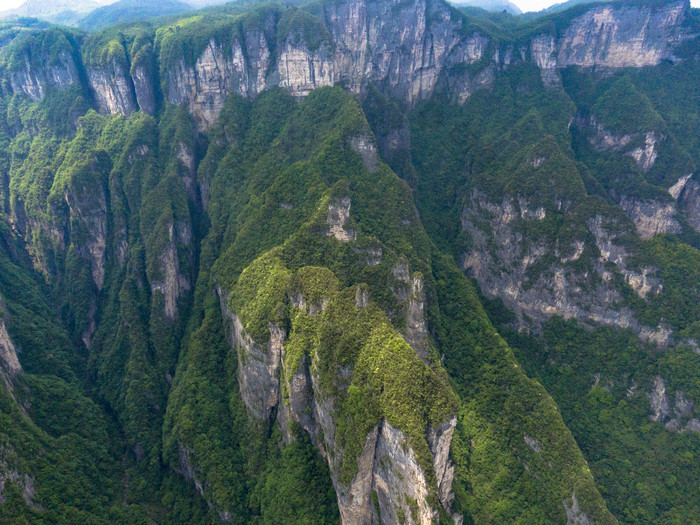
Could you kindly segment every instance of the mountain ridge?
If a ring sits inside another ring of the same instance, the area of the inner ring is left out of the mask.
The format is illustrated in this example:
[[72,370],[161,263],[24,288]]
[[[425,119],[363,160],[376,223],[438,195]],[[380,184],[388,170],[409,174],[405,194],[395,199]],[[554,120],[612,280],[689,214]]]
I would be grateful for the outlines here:
[[531,22],[496,21],[490,14],[466,16],[442,1],[345,1],[301,6],[227,6],[164,21],[125,24],[86,35],[82,31],[28,24],[4,26],[0,63],[0,370],[0,521],[119,523],[457,523],[522,522],[632,523],[697,519],[700,509],[692,496],[700,471],[692,458],[699,445],[697,342],[700,338],[700,220],[699,143],[697,15],[686,2],[638,1],[582,6]]
[[[88,67],[91,85],[101,112],[129,114],[140,106],[129,86],[151,93],[162,89],[164,98],[177,105],[186,102],[204,130],[214,122],[224,99],[231,90],[251,97],[270,86],[280,85],[296,96],[302,96],[317,87],[343,82],[354,93],[365,92],[369,83],[374,83],[388,96],[397,97],[412,107],[436,93],[443,93],[454,102],[462,103],[475,90],[491,86],[497,71],[522,61],[532,61],[539,67],[545,83],[558,83],[557,70],[573,65],[602,68],[644,67],[675,59],[672,50],[685,39],[693,37],[685,27],[689,6],[688,0],[680,0],[662,5],[643,3],[629,11],[618,5],[595,8],[577,17],[559,35],[531,28],[527,50],[520,48],[517,56],[514,44],[502,44],[495,48],[491,39],[477,29],[464,31],[459,25],[465,22],[452,22],[448,4],[434,1],[404,10],[405,22],[418,23],[422,13],[432,11],[434,20],[404,41],[393,43],[389,34],[382,36],[382,27],[371,21],[381,19],[380,13],[366,12],[365,18],[348,19],[342,7],[322,9],[323,22],[313,22],[303,10],[296,11],[294,24],[321,23],[321,41],[306,41],[308,33],[285,32],[284,25],[279,28],[284,43],[274,63],[269,62],[270,50],[274,47],[268,30],[246,34],[246,50],[241,45],[243,35],[231,35],[233,48],[228,50],[213,38],[206,42],[202,40],[194,55],[179,55],[180,38],[190,38],[187,31],[199,31],[198,21],[152,43],[161,55],[154,58],[160,70],[162,85],[143,86],[137,63],[131,65],[128,50],[116,41],[109,41],[109,55],[99,48],[89,51],[102,53],[102,62],[86,57],[91,63],[101,63],[102,68]],[[46,89],[27,65],[23,81],[15,76],[10,79],[13,89],[23,91],[35,98]],[[577,33],[596,34],[595,28],[606,24],[601,16],[611,23],[619,16],[620,27],[574,47]],[[422,56],[404,56],[391,50],[417,48],[427,37],[441,43],[438,47],[427,48]],[[376,34],[377,41],[355,42],[353,34]],[[363,2],[349,2],[355,14],[373,8]],[[380,66],[377,60],[387,52],[393,57],[393,66]],[[363,54],[362,45],[377,49],[388,46],[375,57]],[[143,103],[146,111],[153,112],[149,94]],[[348,21],[348,25],[334,26],[335,19]],[[655,17],[653,25],[647,26],[644,21],[649,16]],[[65,86],[58,73],[54,85]],[[210,97],[206,105],[197,99]],[[137,78],[132,78],[130,68]]]

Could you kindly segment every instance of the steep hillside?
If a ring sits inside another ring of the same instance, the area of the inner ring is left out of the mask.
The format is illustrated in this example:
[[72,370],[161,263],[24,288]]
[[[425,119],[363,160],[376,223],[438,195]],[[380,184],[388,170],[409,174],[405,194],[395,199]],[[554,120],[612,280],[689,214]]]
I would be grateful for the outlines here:
[[80,19],[77,25],[82,29],[88,31],[94,31],[110,25],[138,20],[142,20],[179,13],[192,9],[189,4],[173,0],[160,0],[156,2],[145,0],[120,0],[109,5],[92,10],[88,15]]
[[700,15],[686,2],[641,0],[585,5],[534,19],[458,10],[439,0],[340,0],[299,5],[228,5],[152,23],[119,24],[90,34],[31,22],[0,26],[0,520],[12,523],[416,523],[689,523],[700,521],[699,468],[700,284]]
[[100,7],[98,2],[91,0],[28,0],[16,8],[0,12],[0,18],[7,19],[26,18],[37,18],[55,23],[67,25],[74,25],[77,21],[88,13]]

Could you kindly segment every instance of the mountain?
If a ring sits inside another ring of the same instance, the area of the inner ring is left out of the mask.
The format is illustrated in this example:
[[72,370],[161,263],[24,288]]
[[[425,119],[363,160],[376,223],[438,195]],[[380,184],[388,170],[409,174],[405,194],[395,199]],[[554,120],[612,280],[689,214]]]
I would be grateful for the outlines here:
[[455,3],[456,7],[475,7],[487,10],[487,11],[502,12],[504,11],[511,14],[516,15],[522,14],[521,8],[511,2],[503,0],[473,0],[475,1]]
[[190,5],[176,0],[159,0],[155,2],[147,0],[119,0],[113,3],[97,8],[79,20],[78,25],[82,30],[93,31],[114,24],[148,19],[160,16],[170,15],[192,9]]
[[546,14],[564,11],[575,6],[589,4],[597,2],[599,0],[567,0],[569,1],[554,4],[546,8],[539,12],[541,14]]
[[700,438],[698,342],[700,338],[700,15],[685,1],[633,0],[579,6],[533,19],[455,8],[440,0],[340,0],[299,5],[231,4],[147,22],[122,23],[89,33],[23,20],[0,26],[0,440],[0,523],[334,523],[353,524],[582,523],[699,523]]
[[17,8],[0,12],[0,18],[34,17],[56,23],[68,25],[72,25],[80,18],[86,14],[101,6],[98,2],[91,0],[60,0],[56,1],[38,0],[28,0]]
[[193,0],[188,3],[197,8],[220,5],[222,4],[231,3],[231,0]]

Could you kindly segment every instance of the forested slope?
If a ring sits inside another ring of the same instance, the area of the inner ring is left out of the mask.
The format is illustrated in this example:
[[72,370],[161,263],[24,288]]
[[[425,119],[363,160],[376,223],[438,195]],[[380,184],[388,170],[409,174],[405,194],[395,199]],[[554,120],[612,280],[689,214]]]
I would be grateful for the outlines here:
[[290,5],[222,6],[165,22],[118,25],[90,35],[29,20],[3,26],[0,54],[0,518],[11,523],[612,523],[688,523],[700,520],[699,422],[700,254],[700,83],[699,14],[685,2],[636,1],[583,5],[532,20],[469,11],[466,15],[440,2],[350,1]]

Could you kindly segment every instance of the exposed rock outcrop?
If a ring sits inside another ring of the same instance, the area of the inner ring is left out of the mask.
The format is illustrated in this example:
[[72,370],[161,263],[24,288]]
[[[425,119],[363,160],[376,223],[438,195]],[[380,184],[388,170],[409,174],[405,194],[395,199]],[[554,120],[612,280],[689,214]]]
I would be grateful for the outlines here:
[[16,349],[7,331],[2,311],[2,303],[0,300],[0,379],[7,389],[12,392],[13,387],[12,385],[14,378],[22,372],[22,368],[18,358]]
[[351,200],[348,196],[343,198],[334,200],[329,204],[327,222],[330,227],[326,234],[333,237],[340,242],[348,242],[356,240],[356,233],[353,229],[349,229],[345,227],[350,215]]
[[168,85],[167,100],[176,105],[185,104],[198,123],[200,129],[205,130],[218,121],[218,116],[229,93],[237,93],[250,99],[267,87],[266,75],[270,67],[271,55],[271,45],[263,31],[250,29],[245,35],[245,44],[238,39],[233,42],[232,49],[226,50],[212,38],[193,66],[187,66],[183,58],[174,68],[168,70]]
[[140,110],[150,115],[154,115],[156,110],[156,97],[153,74],[146,66],[142,65],[132,66],[132,79],[137,103]]
[[417,274],[411,278],[410,286],[411,286],[406,316],[406,340],[422,359],[427,362],[429,349],[427,326],[425,318],[425,300],[423,288],[423,279],[421,275]]
[[653,66],[664,60],[673,60],[673,46],[687,35],[682,25],[689,8],[689,2],[681,0],[659,4],[635,5],[605,5],[594,7],[572,21],[557,44],[557,67],[573,66],[619,68]]
[[697,178],[689,175],[680,179],[669,191],[673,197],[677,200],[681,207],[688,223],[695,231],[700,232],[700,183]]
[[649,239],[659,234],[666,233],[676,234],[681,232],[681,225],[675,218],[676,211],[674,202],[664,202],[657,200],[648,200],[642,201],[625,196],[620,200],[620,205],[626,212],[634,224],[640,237],[644,239]]
[[532,59],[540,70],[543,83],[546,86],[552,87],[561,84],[560,80],[557,74],[556,41],[553,35],[542,34],[532,39],[530,46],[530,51]]
[[119,114],[128,116],[138,109],[135,94],[133,81],[128,71],[128,66],[115,58],[111,58],[103,68],[88,68],[87,73],[90,85],[95,97],[99,111],[104,114]]
[[373,141],[369,135],[357,137],[350,139],[350,144],[354,151],[359,154],[362,158],[365,168],[368,172],[373,173],[379,168],[379,162],[377,148]]
[[654,421],[664,421],[670,416],[670,406],[666,392],[666,388],[664,380],[660,376],[656,376],[653,389],[650,393],[649,396],[651,408],[651,419]]
[[648,396],[650,403],[651,416],[652,421],[663,422],[668,430],[675,431],[689,430],[690,431],[700,432],[700,420],[691,417],[694,413],[695,404],[693,400],[687,399],[683,392],[677,391],[675,395],[675,402],[672,411],[666,388],[666,384],[664,380],[661,376],[656,376],[653,387]]
[[98,291],[103,288],[105,275],[105,261],[107,245],[107,225],[108,215],[106,195],[98,180],[93,180],[77,188],[70,187],[65,190],[65,201],[68,206],[73,224],[78,224],[82,226],[81,231],[72,232],[77,235],[82,234],[85,238],[83,245],[79,247],[81,253],[90,263],[93,281]]
[[[452,484],[454,477],[454,466],[449,457],[449,452],[453,435],[456,428],[457,420],[455,417],[453,420],[447,421],[435,429],[428,429],[428,441],[434,460],[434,465],[437,481],[439,499],[444,508],[451,512],[452,510],[452,504],[455,497],[452,488]],[[461,525],[462,517],[454,514],[452,515],[456,525]]]
[[178,307],[178,302],[181,297],[192,288],[191,276],[181,272],[179,260],[178,244],[189,247],[192,239],[191,227],[185,223],[174,224],[170,223],[167,228],[168,241],[161,253],[158,260],[160,278],[151,282],[152,294],[158,292],[162,294],[164,303],[164,316],[171,321],[177,318],[179,312]]
[[33,499],[36,495],[35,482],[34,478],[29,475],[7,465],[4,459],[4,450],[0,447],[0,505],[6,502],[6,498],[3,494],[6,485],[12,483],[20,489],[24,501],[30,508],[41,509],[38,505],[34,503]]
[[594,523],[582,510],[574,492],[571,499],[571,505],[568,505],[566,501],[564,501],[564,505],[567,517],[567,525],[594,525]]
[[[361,95],[371,85],[377,86],[384,94],[405,101],[410,107],[440,91],[446,91],[454,102],[462,103],[476,90],[491,86],[497,70],[516,62],[512,46],[496,50],[491,57],[485,56],[491,41],[479,32],[465,32],[445,3],[427,0],[414,3],[353,1],[324,5],[320,18],[323,26],[320,44],[311,45],[301,30],[283,36],[275,54],[270,28],[275,22],[265,21],[263,29],[250,29],[227,50],[212,38],[191,67],[182,61],[168,72],[168,100],[175,105],[186,104],[203,131],[216,122],[226,96],[233,92],[249,98],[272,86],[283,87],[295,96],[304,96],[317,87],[340,84]],[[643,6],[597,7],[575,19],[560,39],[547,33],[534,36],[530,45],[530,58],[541,70],[544,83],[551,86],[559,83],[557,69],[571,65],[618,68],[653,65],[672,57],[673,45],[685,37],[683,23],[688,7],[686,1],[677,1],[662,7]],[[653,156],[643,148],[638,162],[648,166]],[[481,66],[474,68],[463,67],[477,63]]]
[[[366,437],[363,449],[357,459],[357,470],[351,481],[342,481],[341,469],[345,452],[337,438],[335,397],[324,392],[318,370],[320,366],[317,353],[303,356],[296,371],[285,368],[285,331],[271,323],[268,344],[259,344],[247,334],[239,318],[229,307],[226,292],[218,287],[218,293],[229,341],[239,352],[239,384],[243,400],[250,414],[257,420],[268,425],[275,421],[281,427],[285,441],[293,438],[289,431],[291,421],[296,421],[306,433],[330,466],[332,481],[336,491],[342,522],[348,525],[360,524],[401,523],[428,525],[438,522],[438,512],[433,499],[435,495],[443,507],[451,513],[453,499],[452,484],[454,470],[449,453],[457,418],[444,422],[435,429],[426,428],[426,437],[432,457],[435,481],[431,481],[418,459],[407,436],[384,419],[380,420]],[[309,301],[300,292],[289,297],[292,308],[298,309],[313,317],[321,315],[327,305],[327,300]],[[370,301],[366,284],[357,287],[355,302],[356,308],[367,308]],[[343,385],[352,375],[352,370],[341,370],[337,381]],[[456,523],[461,523],[461,516],[454,515]]]
[[636,148],[628,154],[633,157],[640,169],[645,172],[649,171],[653,166],[658,156],[657,147],[657,143],[666,139],[662,136],[659,138],[655,132],[646,132],[644,146],[642,147]]
[[[163,74],[166,101],[176,105],[186,105],[202,132],[216,123],[226,97],[233,92],[250,99],[269,87],[282,87],[295,96],[304,96],[317,87],[341,84],[353,93],[364,94],[373,84],[385,95],[413,106],[437,92],[446,93],[452,101],[462,104],[475,90],[491,87],[499,69],[529,59],[540,68],[543,81],[548,87],[560,84],[557,70],[569,66],[614,68],[651,66],[665,60],[674,60],[674,45],[691,36],[684,24],[689,7],[688,0],[677,0],[661,5],[605,5],[593,7],[573,20],[560,34],[548,32],[533,35],[528,45],[516,53],[513,43],[495,43],[476,29],[467,29],[447,3],[437,0],[421,0],[411,3],[398,1],[346,0],[322,6],[317,14],[317,26],[311,29],[293,26],[283,29],[273,11],[262,12],[260,23],[242,27],[239,34],[225,43],[212,36],[194,59],[172,56]],[[141,62],[131,71],[123,63],[111,60],[108,67],[97,69],[86,68],[100,111],[127,115],[139,108],[150,114],[154,113],[157,97],[150,69]],[[42,98],[49,86],[62,89],[80,80],[70,52],[65,51],[50,66],[32,67],[27,56],[26,67],[16,69],[10,78],[11,90],[24,92],[35,100]],[[650,166],[654,158],[647,146],[638,152],[640,166]]]
[[666,140],[666,136],[655,131],[616,135],[606,128],[595,116],[592,115],[586,119],[579,117],[575,120],[576,125],[583,128],[588,128],[593,131],[588,138],[590,144],[597,151],[623,152],[634,159],[638,167],[644,172],[648,172],[654,165],[658,157],[658,144]]
[[35,101],[42,99],[49,89],[65,90],[79,81],[78,70],[69,51],[61,51],[56,59],[48,63],[37,65],[31,62],[31,58],[25,51],[24,62],[24,67],[11,72],[9,78],[12,91],[16,93],[20,92],[25,94]]
[[[622,298],[614,282],[615,275],[606,268],[606,263],[612,263],[628,285],[642,298],[662,292],[663,284],[654,274],[656,270],[650,267],[634,270],[627,267],[628,253],[615,243],[618,228],[599,215],[588,221],[589,242],[600,255],[597,259],[589,256],[587,268],[569,264],[586,257],[587,243],[581,238],[563,254],[557,241],[546,240],[527,242],[521,230],[528,222],[543,220],[546,215],[530,209],[525,201],[504,196],[502,203],[490,202],[483,193],[474,190],[462,214],[462,227],[471,237],[471,248],[462,258],[463,269],[477,280],[482,291],[488,296],[501,298],[516,314],[520,328],[538,329],[539,325],[553,315],[558,315],[566,319],[577,319],[588,324],[598,324],[633,329],[641,338],[664,347],[669,341],[672,333],[664,327],[649,328],[640,324],[630,309],[622,305]],[[546,267],[533,274],[530,268],[547,260]]]

